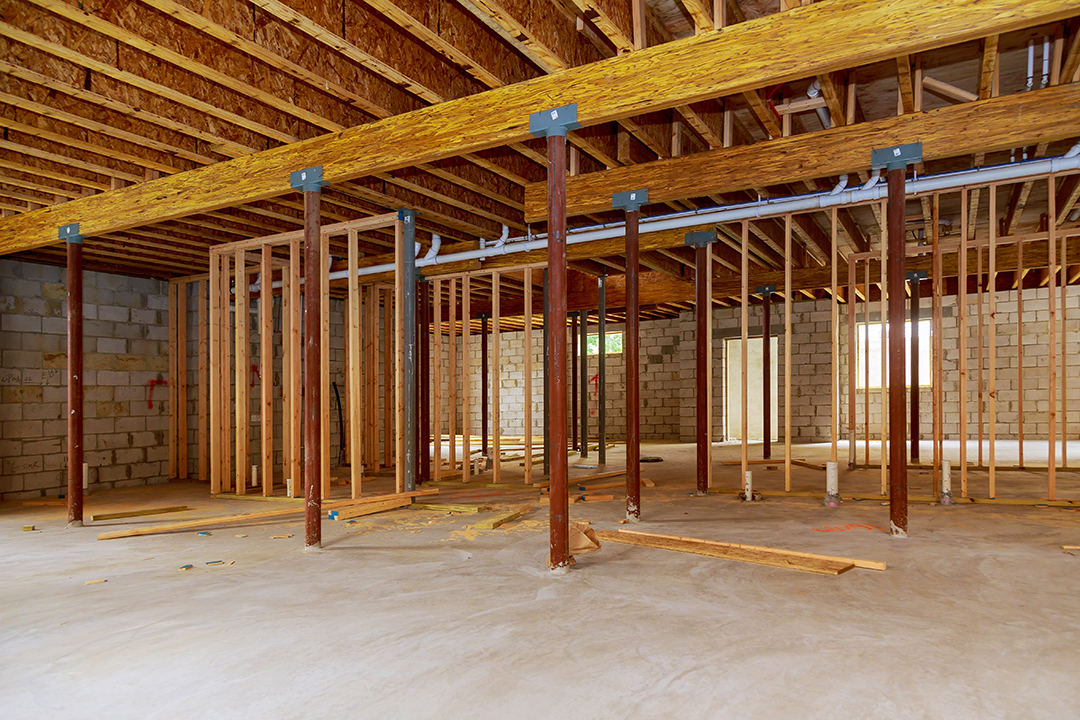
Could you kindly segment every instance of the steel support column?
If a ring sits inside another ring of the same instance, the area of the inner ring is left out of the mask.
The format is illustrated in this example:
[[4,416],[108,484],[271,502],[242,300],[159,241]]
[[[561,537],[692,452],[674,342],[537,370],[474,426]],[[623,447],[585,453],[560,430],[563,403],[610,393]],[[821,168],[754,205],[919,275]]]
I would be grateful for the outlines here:
[[600,465],[604,465],[606,461],[606,275],[598,278],[598,387],[598,460]]
[[403,488],[406,493],[416,490],[417,472],[417,362],[418,354],[417,331],[417,279],[415,243],[415,230],[416,210],[402,209],[397,212],[403,228],[403,260],[404,276],[402,280],[403,338],[404,356],[403,381],[404,429],[404,457],[399,460],[403,463]]
[[763,459],[771,459],[771,403],[772,399],[770,370],[771,366],[771,338],[770,315],[772,290],[767,290],[762,293],[763,303],[762,330],[762,376],[763,380],[762,391],[763,404],[762,409],[763,437]]
[[713,231],[686,233],[686,243],[695,249],[695,262],[696,368],[696,400],[697,490],[700,495],[708,492],[711,469],[711,448],[710,425],[711,421],[710,388],[711,317],[711,244],[715,237]]
[[874,151],[872,155],[872,167],[887,168],[888,190],[887,216],[888,244],[887,262],[888,312],[889,476],[890,517],[891,533],[895,536],[906,536],[908,521],[907,494],[907,458],[905,435],[907,425],[906,408],[906,370],[905,295],[904,291],[906,255],[905,228],[906,213],[905,174],[907,165],[921,160],[921,145],[907,145]]
[[[322,452],[321,381],[321,293],[317,291],[321,283],[322,263],[321,252],[321,187],[325,184],[322,179],[322,166],[318,166],[290,173],[291,188],[303,191],[304,201],[304,330],[304,470],[305,492],[305,549],[321,547],[321,460]],[[242,269],[238,268],[238,278],[242,276]]]
[[482,456],[486,459],[488,455],[489,393],[489,329],[488,322],[490,315],[481,313],[481,421]]
[[549,324],[548,320],[549,306],[548,270],[546,267],[543,272],[542,336],[543,374],[543,475],[546,480],[550,475],[550,458],[551,454],[549,429],[550,421],[549,390],[549,344],[548,330]]
[[613,195],[613,208],[625,210],[626,304],[626,318],[623,349],[625,366],[626,430],[625,434],[626,452],[626,518],[633,523],[639,521],[641,513],[640,478],[640,365],[639,350],[640,346],[639,307],[639,222],[641,205],[648,202],[648,190],[636,190]]
[[419,464],[418,483],[422,484],[431,481],[431,454],[430,447],[431,420],[430,405],[431,401],[430,382],[430,367],[431,351],[430,347],[431,313],[431,283],[422,279],[419,284],[420,312],[420,346],[418,372],[420,389],[419,406],[419,447],[418,458]]
[[548,368],[550,372],[547,400],[550,405],[549,422],[550,447],[556,450],[550,457],[550,550],[549,565],[555,572],[568,568],[572,561],[569,552],[567,426],[567,268],[566,245],[566,171],[567,153],[566,132],[577,127],[575,105],[530,115],[530,132],[547,139],[548,200],[548,259],[549,281]]
[[83,496],[82,473],[84,453],[83,440],[84,409],[83,372],[83,268],[82,237],[77,223],[59,228],[59,239],[66,241],[67,259],[68,341],[67,345],[68,453],[67,486],[68,522],[69,528],[83,526]]

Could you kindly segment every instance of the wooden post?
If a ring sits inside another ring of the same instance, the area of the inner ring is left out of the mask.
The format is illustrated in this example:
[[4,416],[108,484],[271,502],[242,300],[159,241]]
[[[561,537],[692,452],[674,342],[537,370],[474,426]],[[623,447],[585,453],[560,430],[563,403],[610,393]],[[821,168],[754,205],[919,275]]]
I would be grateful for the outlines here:
[[220,340],[221,336],[220,328],[222,320],[221,285],[221,256],[211,253],[209,272],[209,316],[207,330],[209,337],[209,381],[210,425],[209,440],[210,462],[209,470],[211,494],[222,493],[222,476],[223,428],[221,420],[221,395],[222,389],[220,368],[222,351]]
[[220,381],[222,389],[220,397],[221,432],[224,445],[221,460],[223,464],[222,491],[227,492],[233,489],[232,465],[233,459],[233,431],[234,417],[232,364],[233,360],[232,337],[232,324],[230,320],[230,307],[232,303],[232,272],[230,268],[231,259],[228,254],[222,254],[221,280],[221,322],[217,329],[220,334],[221,359],[220,364]]
[[177,353],[176,394],[178,458],[177,477],[181,479],[188,479],[188,454],[187,367],[187,283],[179,283],[177,287]]
[[246,265],[246,251],[237,249],[235,259],[235,289],[234,294],[235,316],[234,340],[236,357],[234,366],[236,439],[235,446],[235,481],[237,495],[245,494],[250,476],[250,393],[249,382],[250,376],[249,353],[250,344],[249,325],[250,312],[249,289],[249,282]]
[[[198,370],[199,376],[198,395],[198,478],[203,481],[209,480],[210,459],[208,452],[209,428],[208,424],[209,402],[209,389],[208,349],[209,327],[207,282],[199,281],[196,286],[198,297]],[[216,260],[211,257],[211,264]]]
[[322,422],[320,427],[322,439],[321,444],[321,498],[329,499],[331,483],[331,424],[330,337],[330,315],[331,309],[329,290],[329,234],[320,233],[319,242],[319,257],[320,267],[318,287],[311,290],[320,292],[320,328],[321,336],[320,371],[321,392],[320,397]]
[[168,330],[169,334],[168,349],[169,375],[167,393],[169,410],[168,459],[168,478],[173,479],[178,477],[177,471],[178,457],[178,398],[177,389],[179,385],[178,376],[177,358],[179,353],[177,337],[178,323],[177,297],[178,291],[178,283],[170,282],[168,288]]
[[493,482],[497,483],[501,481],[500,438],[501,434],[500,386],[500,273],[495,271],[492,275],[492,323],[491,348],[492,366],[491,391],[492,409],[491,420],[492,424]]
[[1054,500],[1056,493],[1056,464],[1057,415],[1056,408],[1057,399],[1056,390],[1057,359],[1056,316],[1056,263],[1057,257],[1056,214],[1056,177],[1052,174],[1048,179],[1048,262],[1049,352],[1048,364],[1049,374],[1048,390],[1049,406],[1048,420],[1049,424],[1048,439],[1048,499]]
[[368,469],[372,472],[380,468],[379,435],[378,419],[379,415],[379,390],[378,386],[379,370],[378,346],[379,340],[379,297],[380,291],[373,285],[367,288],[367,317],[365,346],[367,353],[365,364],[366,382],[365,399],[364,397],[367,422],[367,450],[365,460]]
[[358,273],[358,231],[350,230],[348,236],[347,260],[348,264],[348,368],[347,372],[350,384],[348,417],[353,418],[349,428],[351,497],[355,499],[360,497],[362,492],[362,423],[361,392],[361,347],[360,324],[361,302]]
[[274,478],[274,447],[273,424],[274,417],[273,378],[274,367],[273,358],[273,275],[271,260],[271,247],[265,244],[261,249],[260,300],[259,304],[261,380],[260,395],[262,408],[261,415],[262,483],[263,496],[273,496]]
[[1067,452],[1067,385],[1068,377],[1066,369],[1068,356],[1067,347],[1067,293],[1068,277],[1067,254],[1068,238],[1061,238],[1061,316],[1060,320],[1061,324],[1060,410],[1061,438],[1061,465],[1063,469],[1068,469]]
[[849,256],[847,263],[848,275],[848,348],[846,357],[848,377],[848,437],[849,441],[848,456],[848,469],[853,470],[856,463],[856,366],[858,359],[856,351],[856,282],[857,268],[855,259]]
[[471,439],[470,435],[471,421],[471,389],[470,385],[471,377],[471,316],[470,303],[471,299],[470,276],[466,274],[462,279],[462,321],[463,325],[462,338],[462,465],[463,472],[462,477],[464,482],[468,482],[471,474]]
[[[880,495],[886,495],[888,484],[888,463],[889,459],[887,442],[888,438],[888,384],[887,379],[888,369],[888,328],[886,320],[888,316],[887,298],[888,290],[888,275],[887,270],[888,244],[887,233],[883,233],[881,248],[880,281],[881,375],[880,390],[881,420],[880,469]],[[880,210],[884,225],[888,225],[885,220],[888,216],[888,200],[882,200]],[[896,291],[902,293],[902,288]]]
[[432,433],[434,441],[434,451],[433,478],[435,482],[440,482],[442,471],[442,409],[443,387],[442,370],[443,364],[442,281],[436,277],[433,281],[433,309],[434,317],[432,329],[434,334],[434,343],[432,365],[433,376],[432,415]]
[[[784,262],[785,284],[784,299],[785,305],[785,349],[784,353],[785,377],[785,437],[784,441],[785,455],[784,462],[785,484],[785,492],[791,492],[791,409],[792,405],[791,360],[792,328],[792,254],[791,250],[792,236],[792,217],[789,213],[785,218],[785,258]],[[771,408],[765,408],[765,412],[771,412]]]
[[394,288],[386,288],[383,294],[382,334],[383,394],[383,465],[388,468],[394,464],[395,443],[394,438],[394,425],[396,416],[394,402],[394,329],[392,317],[394,305]]
[[932,216],[932,328],[931,332],[932,346],[932,366],[933,428],[932,432],[934,445],[932,474],[933,494],[935,498],[939,497],[941,485],[941,465],[943,457],[943,402],[942,307],[942,298],[944,283],[942,276],[942,263],[940,249],[940,221],[939,195],[935,193],[933,197]]
[[290,359],[289,392],[291,399],[289,418],[290,454],[288,476],[292,481],[292,497],[304,497],[304,492],[301,485],[301,443],[303,408],[304,404],[301,398],[301,385],[302,369],[301,360],[303,323],[301,319],[300,266],[302,255],[300,239],[290,242],[289,291],[290,295],[289,304],[289,351]]
[[[742,223],[741,262],[741,414],[741,466],[740,485],[744,484],[748,466],[748,305],[749,301],[748,284],[748,261],[749,227],[748,221],[744,220]],[[747,497],[747,502],[753,499]],[[768,412],[768,408],[763,411]]]
[[524,428],[523,432],[525,449],[524,468],[524,480],[526,485],[532,484],[532,439],[533,435],[532,418],[533,403],[532,380],[532,308],[533,296],[532,269],[527,267],[524,271],[524,401]]
[[1023,289],[1025,274],[1023,257],[1024,245],[1022,241],[1017,243],[1017,339],[1016,343],[1017,353],[1017,409],[1018,431],[1018,461],[1020,469],[1024,467],[1024,402],[1025,398],[1024,389],[1024,320]]
[[448,379],[449,401],[448,405],[449,441],[449,467],[451,472],[457,469],[457,421],[458,405],[457,388],[458,382],[457,359],[458,354],[457,341],[457,278],[451,278],[449,282],[449,340]]
[[996,206],[997,185],[991,184],[989,188],[989,226],[988,285],[988,311],[989,315],[988,334],[989,345],[988,350],[988,410],[987,414],[989,441],[989,481],[988,486],[990,499],[996,497],[996,384],[996,240],[997,233]]
[[292,454],[291,420],[293,399],[291,395],[291,375],[293,371],[291,367],[291,269],[286,267],[281,270],[281,345],[282,349],[281,374],[282,419],[281,426],[282,448],[282,474],[287,496],[293,497],[289,490],[292,483],[288,482],[292,477],[290,473]]
[[967,248],[968,226],[968,189],[964,187],[961,191],[960,213],[961,221],[961,229],[959,243],[958,268],[958,296],[957,301],[959,308],[959,340],[959,424],[961,497],[967,498],[967,417],[968,397],[967,376],[968,334],[967,311],[968,307],[967,296],[968,275],[967,270],[968,253]]
[[870,381],[869,377],[870,369],[870,354],[869,350],[870,330],[870,308],[871,304],[870,297],[870,262],[869,258],[865,261],[864,272],[864,336],[863,341],[864,361],[864,465],[868,470],[870,466]]
[[831,462],[838,462],[839,408],[839,338],[838,334],[839,310],[837,297],[838,285],[837,253],[838,233],[838,227],[837,208],[833,207],[831,213],[831,229],[832,233],[831,242],[831,317],[830,334],[832,363],[831,368],[831,402],[830,406],[831,420]]
[[976,246],[977,256],[976,309],[977,359],[977,406],[978,466],[983,467],[984,425],[984,371],[983,350],[984,344],[983,291],[984,280],[983,261],[983,250],[981,246]]

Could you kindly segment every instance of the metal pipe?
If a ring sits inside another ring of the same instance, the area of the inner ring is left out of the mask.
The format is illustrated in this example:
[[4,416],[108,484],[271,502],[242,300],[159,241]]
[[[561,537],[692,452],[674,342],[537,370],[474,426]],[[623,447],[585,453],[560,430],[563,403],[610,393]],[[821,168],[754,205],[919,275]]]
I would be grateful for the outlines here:
[[568,518],[567,395],[567,294],[566,211],[566,134],[549,134],[547,138],[548,182],[548,224],[550,239],[548,246],[548,263],[550,286],[548,337],[548,362],[551,378],[548,389],[548,401],[551,406],[549,428],[550,446],[555,450],[550,459],[550,567],[557,572],[570,566]]
[[84,452],[83,441],[84,411],[83,368],[83,257],[81,236],[76,236],[67,240],[67,282],[68,316],[67,320],[68,418],[68,484],[67,488],[68,512],[68,525],[74,527],[83,526],[83,497],[82,474]]
[[[862,187],[834,194],[830,191],[781,198],[765,199],[740,204],[699,209],[652,217],[640,223],[639,233],[649,233],[712,224],[737,222],[746,219],[753,220],[792,213],[800,213],[833,207],[871,202],[887,197],[887,189],[879,184],[868,183]],[[905,191],[908,195],[925,194],[993,183],[1013,182],[1027,178],[1080,170],[1080,143],[1066,154],[1059,157],[1004,164],[917,178],[906,181]],[[511,238],[503,245],[441,256],[431,261],[421,260],[417,262],[418,267],[449,263],[546,249],[547,235]],[[567,234],[566,244],[575,244],[624,237],[625,223],[621,221],[580,228]],[[393,272],[392,262],[359,269],[358,276]],[[331,273],[330,280],[347,278],[347,270]]]
[[640,212],[635,209],[626,212],[625,256],[626,260],[626,322],[624,336],[624,355],[626,378],[626,466],[627,470],[626,501],[626,518],[632,522],[640,521],[640,420],[639,375],[639,248],[638,228]]
[[905,168],[891,168],[888,173],[889,196],[887,210],[888,244],[888,348],[889,370],[888,388],[889,396],[889,486],[891,531],[893,536],[907,536],[907,463],[904,448],[906,394],[904,286],[906,257],[904,220],[906,200],[904,190]]
[[598,278],[598,372],[597,376],[598,396],[598,463],[603,466],[606,462],[606,275]]
[[580,431],[581,441],[580,458],[588,458],[588,349],[587,336],[588,310],[580,310],[580,376],[581,380],[580,395],[581,402]]
[[485,459],[488,455],[489,389],[489,328],[488,324],[489,314],[480,314],[481,324],[481,428],[482,454]]
[[309,282],[309,291],[304,293],[304,392],[303,396],[305,421],[304,426],[305,548],[321,547],[321,457],[322,453],[321,410],[321,293],[316,290],[320,287],[321,262],[320,254],[321,192],[317,189],[304,191],[304,250],[305,276]]
[[[404,278],[402,278],[403,343],[404,351],[403,385],[402,389],[404,410],[403,417],[404,429],[403,457],[398,460],[403,463],[403,488],[406,493],[416,490],[417,446],[417,359],[418,355],[417,338],[417,272],[415,252],[405,252],[403,260]],[[398,212],[403,226],[403,247],[407,249],[415,247],[415,221],[417,212],[405,209]]]
[[707,276],[710,271],[710,258],[711,246],[706,243],[695,248],[695,269],[696,361],[696,404],[697,456],[696,471],[698,492],[704,494],[708,492],[708,485],[710,458],[708,432],[708,402],[709,398],[707,353],[711,351],[710,334],[710,318],[711,300],[709,296]]
[[762,375],[763,379],[762,392],[763,405],[762,410],[763,434],[763,459],[771,459],[771,403],[772,399],[770,370],[771,366],[771,334],[770,321],[771,291],[767,291],[762,294],[763,300],[762,333],[763,346],[762,351]]

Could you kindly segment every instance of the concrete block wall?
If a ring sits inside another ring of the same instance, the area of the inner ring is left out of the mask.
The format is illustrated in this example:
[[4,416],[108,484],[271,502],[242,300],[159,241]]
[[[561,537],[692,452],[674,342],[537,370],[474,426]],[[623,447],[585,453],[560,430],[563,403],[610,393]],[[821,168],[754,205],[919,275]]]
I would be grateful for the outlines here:
[[[168,379],[168,307],[167,282],[88,272],[84,278],[84,319],[85,461],[89,466],[90,490],[165,482],[168,468],[168,390],[157,385],[150,405],[150,381]],[[1,259],[0,268],[0,500],[31,498],[65,493],[67,473],[66,380],[66,273],[65,268]]]

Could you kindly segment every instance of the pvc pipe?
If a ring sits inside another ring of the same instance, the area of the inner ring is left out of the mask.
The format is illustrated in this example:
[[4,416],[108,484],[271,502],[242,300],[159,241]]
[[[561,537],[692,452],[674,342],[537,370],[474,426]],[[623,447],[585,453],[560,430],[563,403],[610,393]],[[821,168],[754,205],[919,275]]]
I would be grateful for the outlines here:
[[941,462],[942,468],[942,488],[941,501],[943,505],[949,505],[954,504],[951,489],[951,461],[943,459]]
[[744,488],[745,500],[749,502],[753,502],[752,475],[752,471],[748,471],[745,473],[744,484]]
[[[887,197],[887,187],[878,184],[879,174],[875,173],[865,185],[855,190],[828,191],[803,195],[761,200],[726,206],[685,211],[640,220],[640,230],[642,234],[709,224],[729,223],[787,214],[827,209],[832,207],[872,202]],[[1030,177],[1080,170],[1080,142],[1062,156],[979,168],[911,179],[906,182],[906,195],[917,195],[958,189],[967,186],[976,186],[1015,181]],[[504,244],[420,260],[416,262],[417,268],[547,249],[547,235],[539,235],[528,241],[523,237],[509,239]],[[624,237],[624,222],[618,221],[568,231],[567,245]],[[362,276],[394,271],[393,262],[359,269],[358,275]],[[347,270],[330,273],[330,281],[348,278]]]
[[1042,73],[1041,88],[1045,88],[1049,85],[1050,75],[1050,43],[1049,36],[1044,35],[1043,42],[1043,50]]
[[[828,109],[819,107],[816,111],[821,122],[825,129],[831,129],[831,115]],[[820,82],[816,78],[810,85],[807,92],[808,98],[818,98],[821,94]]]
[[830,507],[839,507],[840,503],[840,499],[838,489],[838,467],[837,462],[830,461],[826,463],[826,496],[824,501],[824,505]]

